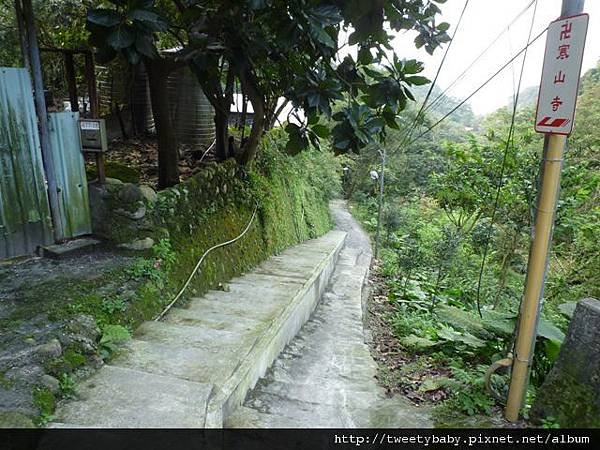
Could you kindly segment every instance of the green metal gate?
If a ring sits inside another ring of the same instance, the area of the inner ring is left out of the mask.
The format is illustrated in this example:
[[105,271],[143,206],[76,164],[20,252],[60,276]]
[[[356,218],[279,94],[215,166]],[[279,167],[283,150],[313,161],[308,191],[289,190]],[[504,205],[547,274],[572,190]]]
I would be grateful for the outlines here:
[[16,68],[0,68],[0,259],[31,253],[40,245],[51,243],[53,239],[51,217],[48,203],[45,179],[40,146],[30,78],[27,70]]
[[49,113],[49,135],[57,181],[57,187],[59,191],[59,205],[63,227],[63,235],[67,238],[75,237],[91,233],[91,218],[89,206],[88,192],[84,161],[81,149],[81,144],[79,136],[78,121],[79,117],[78,113],[67,112]]
[[[0,68],[0,259],[33,253],[41,245],[53,243],[52,222],[48,199],[31,84],[28,72],[21,68]],[[69,238],[91,233],[91,223],[86,176],[78,129],[78,114],[69,112],[49,114],[49,137],[59,193],[59,207],[63,225],[62,236]]]

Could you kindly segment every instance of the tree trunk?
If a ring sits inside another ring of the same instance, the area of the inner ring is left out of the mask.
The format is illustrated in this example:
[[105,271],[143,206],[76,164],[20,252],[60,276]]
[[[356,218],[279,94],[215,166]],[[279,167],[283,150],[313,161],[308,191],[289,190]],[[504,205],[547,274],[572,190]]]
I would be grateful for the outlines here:
[[253,123],[248,139],[242,148],[237,159],[240,164],[245,165],[249,164],[256,156],[260,142],[264,132],[266,124],[265,111],[265,101],[264,97],[258,90],[256,83],[251,82],[251,74],[242,72],[239,77],[243,89],[247,94],[249,99],[252,104],[254,111]]
[[179,155],[177,139],[172,123],[169,107],[169,99],[166,82],[169,69],[165,63],[159,59],[153,60],[147,59],[145,63],[148,73],[152,109],[158,140],[158,185],[159,189],[163,189],[179,183]]
[[215,144],[217,159],[220,161],[225,161],[229,156],[228,127],[228,123],[229,119],[228,115],[224,114],[220,110],[215,109],[215,113],[214,120],[215,124],[216,140]]

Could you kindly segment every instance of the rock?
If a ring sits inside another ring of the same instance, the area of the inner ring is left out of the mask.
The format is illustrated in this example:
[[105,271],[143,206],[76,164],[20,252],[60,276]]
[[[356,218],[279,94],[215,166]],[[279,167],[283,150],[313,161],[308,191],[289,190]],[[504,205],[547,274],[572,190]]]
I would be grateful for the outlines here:
[[60,341],[65,348],[85,354],[95,354],[97,349],[97,342],[101,333],[94,318],[87,315],[81,314],[71,319],[63,328],[59,336]]
[[38,346],[34,348],[34,352],[39,356],[45,359],[58,358],[62,353],[62,348],[60,342],[56,339],[52,339],[52,340],[44,344]]
[[120,180],[115,178],[106,177],[105,180],[105,184],[110,185],[121,185],[125,184]]
[[534,421],[539,421],[543,418],[553,417],[563,428],[595,428],[600,427],[600,301],[590,298],[582,300],[578,303],[557,360],[538,392],[530,414]]
[[104,362],[102,358],[97,355],[92,355],[89,359],[89,364],[93,369],[97,370],[101,368],[104,364]]
[[27,365],[20,367],[15,367],[5,373],[5,377],[10,380],[14,381],[17,385],[34,385],[38,383],[41,378],[44,374],[44,370],[40,366],[31,364],[33,365]]
[[119,208],[114,211],[116,215],[117,214],[132,220],[139,220],[143,218],[146,214],[147,210],[145,205],[141,204],[141,206],[134,211],[129,211],[122,208]]
[[150,204],[152,204],[156,203],[158,197],[156,192],[150,186],[146,185],[140,185],[139,188],[144,200]]
[[125,244],[121,244],[117,247],[127,250],[138,251],[142,251],[150,249],[154,244],[154,240],[148,236],[147,238],[136,240]]
[[40,385],[46,388],[52,392],[53,394],[57,394],[60,390],[60,383],[57,379],[50,375],[46,374],[45,374],[40,377],[39,382]]
[[130,204],[138,202],[143,200],[143,195],[141,190],[139,186],[134,184],[128,183],[123,185],[118,194],[119,200],[125,203]]
[[69,333],[76,335],[82,336],[94,341],[100,337],[101,332],[99,328],[96,323],[96,320],[92,316],[81,314],[69,320],[66,329]]

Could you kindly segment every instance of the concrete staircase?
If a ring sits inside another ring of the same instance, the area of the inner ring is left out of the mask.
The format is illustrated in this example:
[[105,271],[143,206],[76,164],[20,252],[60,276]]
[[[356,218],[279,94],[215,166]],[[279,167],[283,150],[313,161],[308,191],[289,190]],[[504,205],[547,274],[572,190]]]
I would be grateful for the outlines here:
[[210,291],[205,297],[192,299],[186,308],[174,308],[162,322],[146,322],[136,332],[134,338],[120,355],[87,380],[79,385],[77,399],[64,402],[57,407],[55,427],[222,427],[225,420],[244,400],[247,393],[265,373],[272,363],[309,318],[327,286],[346,236],[345,232],[333,231],[320,238],[305,242],[269,259],[250,273],[229,281],[229,291]]

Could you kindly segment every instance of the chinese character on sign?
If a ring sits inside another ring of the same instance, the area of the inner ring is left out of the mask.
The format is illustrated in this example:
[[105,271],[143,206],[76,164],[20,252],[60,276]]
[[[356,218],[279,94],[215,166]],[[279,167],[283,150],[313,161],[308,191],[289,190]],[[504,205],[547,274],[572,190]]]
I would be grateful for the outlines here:
[[563,103],[560,98],[561,97],[556,96],[551,102],[552,109],[555,113]]
[[562,29],[560,35],[560,40],[569,39],[571,36],[572,25],[571,22],[566,22],[560,26]]
[[589,19],[588,14],[580,14],[569,17],[565,17],[551,22],[547,30],[546,47],[535,122],[535,129],[538,133],[568,135],[572,132],[578,91],[578,82],[581,71],[585,41]]
[[558,49],[559,53],[556,59],[568,59],[569,57],[569,51],[570,45],[568,44],[564,44],[566,45],[560,45]]

